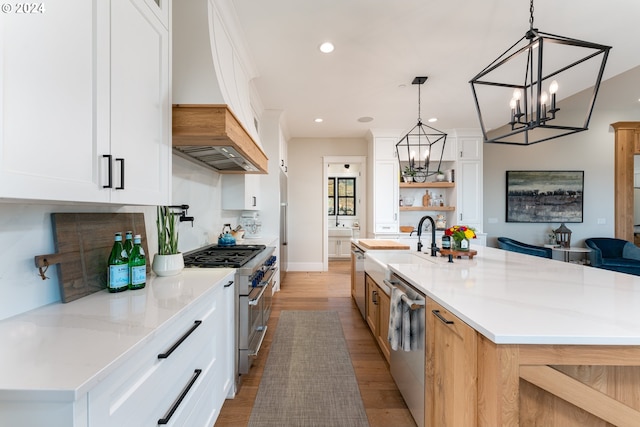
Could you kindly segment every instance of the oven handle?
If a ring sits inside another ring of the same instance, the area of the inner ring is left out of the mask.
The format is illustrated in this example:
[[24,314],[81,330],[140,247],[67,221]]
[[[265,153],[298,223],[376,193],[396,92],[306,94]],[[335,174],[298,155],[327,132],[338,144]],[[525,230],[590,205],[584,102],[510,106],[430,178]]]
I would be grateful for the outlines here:
[[258,286],[259,287],[263,287],[267,286],[278,269],[276,264],[268,269],[268,273],[269,271],[271,272],[263,281],[262,280]]
[[[258,296],[252,299],[249,299],[248,304],[251,306],[257,306],[264,293],[267,288],[266,286],[263,287],[259,288],[260,290]],[[258,288],[253,288],[256,289]]]

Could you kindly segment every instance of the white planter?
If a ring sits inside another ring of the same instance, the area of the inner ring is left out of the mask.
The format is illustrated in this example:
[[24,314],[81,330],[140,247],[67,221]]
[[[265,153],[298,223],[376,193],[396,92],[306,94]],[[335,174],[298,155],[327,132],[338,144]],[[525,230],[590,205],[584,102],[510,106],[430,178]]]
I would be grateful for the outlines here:
[[184,261],[182,252],[177,254],[164,255],[156,254],[154,256],[152,265],[152,269],[155,274],[159,276],[173,276],[179,274],[183,270],[184,266]]

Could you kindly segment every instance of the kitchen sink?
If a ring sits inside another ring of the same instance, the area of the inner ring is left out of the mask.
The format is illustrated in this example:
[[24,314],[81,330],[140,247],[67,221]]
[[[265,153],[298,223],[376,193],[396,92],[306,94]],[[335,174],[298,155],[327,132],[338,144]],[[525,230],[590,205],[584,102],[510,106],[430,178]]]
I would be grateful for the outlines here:
[[331,237],[352,237],[353,232],[351,227],[337,227],[333,228],[329,228],[328,231],[328,236]]

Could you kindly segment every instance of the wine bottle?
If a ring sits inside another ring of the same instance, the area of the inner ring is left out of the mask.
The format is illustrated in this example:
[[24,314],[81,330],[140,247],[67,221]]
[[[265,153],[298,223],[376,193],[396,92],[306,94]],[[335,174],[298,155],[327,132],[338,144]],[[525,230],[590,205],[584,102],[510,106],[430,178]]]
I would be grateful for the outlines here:
[[109,292],[120,292],[128,289],[129,279],[129,275],[128,258],[122,242],[122,234],[119,232],[114,235],[114,242],[108,262],[108,279],[107,284]]
[[141,236],[137,234],[133,239],[133,248],[129,257],[129,274],[130,280],[129,289],[140,289],[145,287],[146,281],[146,260],[145,253],[141,245]]

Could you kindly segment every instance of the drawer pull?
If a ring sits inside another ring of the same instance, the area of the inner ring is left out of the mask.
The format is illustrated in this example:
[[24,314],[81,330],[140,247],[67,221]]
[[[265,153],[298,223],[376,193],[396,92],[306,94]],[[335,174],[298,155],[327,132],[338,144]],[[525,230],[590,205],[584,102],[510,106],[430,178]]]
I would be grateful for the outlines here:
[[159,419],[157,425],[163,425],[168,423],[173,415],[180,405],[201,373],[203,371],[200,369],[196,369],[193,374],[187,385],[183,389],[180,395],[174,402],[169,410],[165,415],[164,418]]
[[234,282],[233,281],[229,281],[226,285],[223,286],[226,288],[230,286],[233,285]]
[[448,320],[444,317],[441,315],[439,310],[432,310],[432,313],[445,324],[453,324],[454,322],[455,321]]
[[177,341],[176,341],[170,349],[164,353],[158,354],[158,358],[160,359],[164,359],[169,357],[182,343],[202,322],[202,320],[196,320],[191,328]]

